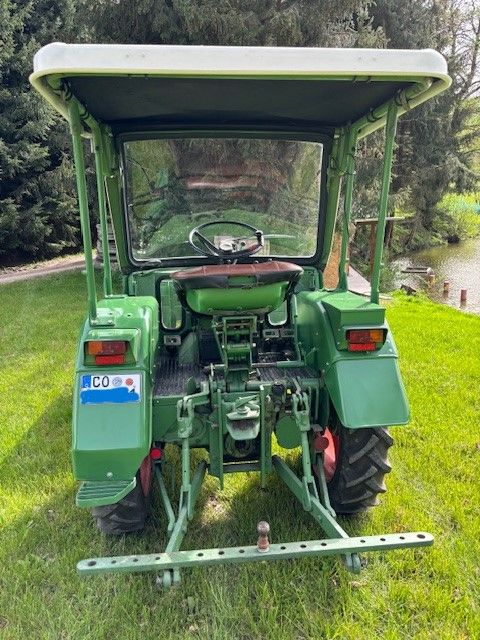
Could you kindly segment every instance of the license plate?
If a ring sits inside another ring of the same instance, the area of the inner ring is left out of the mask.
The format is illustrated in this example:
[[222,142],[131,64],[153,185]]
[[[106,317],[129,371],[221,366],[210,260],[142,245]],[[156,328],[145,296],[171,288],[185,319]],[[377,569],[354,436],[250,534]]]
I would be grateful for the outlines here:
[[81,404],[98,404],[111,403],[115,404],[132,403],[139,403],[141,396],[141,374],[89,374],[81,376],[80,395],[80,400]]

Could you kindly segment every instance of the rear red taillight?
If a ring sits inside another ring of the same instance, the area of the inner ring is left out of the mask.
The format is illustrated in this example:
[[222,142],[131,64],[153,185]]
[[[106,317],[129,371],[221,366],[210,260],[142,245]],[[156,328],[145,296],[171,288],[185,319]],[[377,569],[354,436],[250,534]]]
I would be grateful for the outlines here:
[[105,365],[124,364],[128,343],[124,341],[102,340],[104,341],[90,341],[86,342],[86,355],[94,356],[95,365]]
[[125,363],[125,355],[99,355],[95,357],[95,365],[116,365]]
[[362,351],[374,351],[379,344],[383,344],[385,337],[385,333],[383,329],[351,329],[346,331],[346,335],[348,346],[348,350],[357,352]]
[[374,351],[376,348],[376,343],[349,343],[348,346],[348,350],[353,352],[354,350],[355,352],[362,351]]

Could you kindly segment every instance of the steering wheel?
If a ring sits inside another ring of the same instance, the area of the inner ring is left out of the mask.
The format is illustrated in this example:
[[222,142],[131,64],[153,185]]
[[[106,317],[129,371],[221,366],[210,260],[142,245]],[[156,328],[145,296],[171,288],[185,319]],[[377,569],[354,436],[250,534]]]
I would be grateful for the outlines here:
[[[262,231],[248,224],[242,222],[221,220],[201,224],[191,230],[188,240],[190,244],[197,253],[206,256],[211,256],[223,258],[236,258],[254,255],[264,246],[264,235]],[[211,226],[220,224],[225,225],[235,225],[246,229],[250,232],[249,235],[235,238],[231,238],[221,241],[220,247],[216,247],[211,241],[202,234],[203,230]],[[255,240],[252,244],[247,244],[247,241],[251,238]]]

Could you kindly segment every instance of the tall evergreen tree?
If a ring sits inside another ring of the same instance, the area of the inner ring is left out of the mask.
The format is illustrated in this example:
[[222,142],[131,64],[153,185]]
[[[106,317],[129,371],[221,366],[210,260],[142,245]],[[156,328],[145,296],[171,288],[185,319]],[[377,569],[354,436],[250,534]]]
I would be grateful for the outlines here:
[[48,42],[68,37],[73,32],[74,0],[0,0],[1,35],[0,56],[0,259],[42,257],[56,254],[66,248],[78,244],[78,229],[71,168],[67,158],[69,146],[65,126],[44,101],[29,87],[28,76],[31,71],[33,56],[40,46]]
[[470,98],[479,91],[480,39],[480,9],[475,0],[405,0],[400,3],[395,0],[378,0],[372,8],[375,25],[382,27],[390,48],[433,48],[443,53],[447,59],[453,82],[451,89],[424,105],[403,116],[399,121],[393,190],[397,192],[408,192],[411,207],[416,213],[410,238],[414,237],[422,228],[430,232],[435,224],[435,207],[449,187],[459,190],[475,186],[479,177],[472,168],[473,155],[469,154],[474,139],[480,140],[480,131],[476,128],[468,129],[467,124],[479,102]]
[[376,41],[376,34],[371,28],[368,10],[372,0],[334,0],[326,2],[311,0],[138,0],[134,2],[128,0],[85,0],[99,39],[105,41],[133,43],[234,45],[281,46],[367,46]]

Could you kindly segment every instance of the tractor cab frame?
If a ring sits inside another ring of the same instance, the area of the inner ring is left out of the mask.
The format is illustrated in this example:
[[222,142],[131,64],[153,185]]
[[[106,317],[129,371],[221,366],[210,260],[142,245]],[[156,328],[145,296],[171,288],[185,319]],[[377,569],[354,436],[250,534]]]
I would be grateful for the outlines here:
[[[450,83],[444,58],[433,50],[392,50],[100,45],[51,44],[35,55],[32,85],[70,122],[86,267],[88,313],[79,342],[74,386],[72,455],[74,474],[81,483],[76,500],[80,507],[89,507],[102,532],[124,534],[144,527],[153,477],[157,482],[169,537],[165,551],[154,554],[86,559],[77,564],[81,574],[139,571],[161,572],[166,587],[179,581],[181,568],[313,556],[342,555],[350,571],[360,571],[359,553],[432,544],[430,533],[397,533],[350,538],[337,521],[337,514],[355,514],[375,505],[390,469],[386,453],[392,441],[386,427],[408,422],[408,406],[397,363],[396,347],[379,300],[379,282],[397,117],[446,89]],[[223,486],[227,473],[258,472],[262,489],[274,470],[327,536],[319,540],[270,543],[268,523],[259,522],[257,544],[217,549],[180,550],[207,470]],[[382,127],[386,132],[370,300],[348,291],[346,270],[357,142]],[[90,139],[95,164],[100,226],[103,241],[103,297],[96,296],[83,139]],[[330,254],[337,215],[343,220],[337,288],[323,287],[323,272]],[[165,480],[165,461],[172,444],[178,446],[181,484],[177,511],[173,508]],[[122,291],[114,294],[107,238],[111,222],[122,279]],[[300,449],[298,474],[280,454],[283,450]],[[203,449],[207,455],[192,469],[192,449]]]

